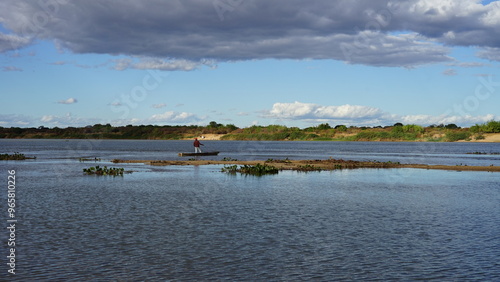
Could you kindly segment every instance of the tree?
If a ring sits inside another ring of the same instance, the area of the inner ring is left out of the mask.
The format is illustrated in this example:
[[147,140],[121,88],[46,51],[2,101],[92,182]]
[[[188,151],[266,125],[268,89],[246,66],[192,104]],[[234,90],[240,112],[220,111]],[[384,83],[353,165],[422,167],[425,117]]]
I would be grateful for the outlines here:
[[337,131],[343,132],[347,131],[347,127],[344,125],[338,125],[333,129],[339,130]]
[[208,126],[212,128],[217,128],[223,126],[223,125],[218,123],[214,121],[211,121]]
[[317,126],[318,130],[325,130],[333,128],[327,123],[322,123],[324,124],[321,124]]

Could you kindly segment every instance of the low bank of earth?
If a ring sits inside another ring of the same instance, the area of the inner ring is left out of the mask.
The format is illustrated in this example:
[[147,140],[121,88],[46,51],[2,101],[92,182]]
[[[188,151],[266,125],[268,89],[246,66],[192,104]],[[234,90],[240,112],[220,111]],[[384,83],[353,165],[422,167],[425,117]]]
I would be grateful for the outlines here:
[[338,160],[334,159],[322,160],[276,160],[260,161],[256,160],[248,161],[203,160],[172,161],[150,160],[122,160],[114,159],[112,163],[142,163],[157,166],[182,165],[241,165],[249,165],[264,164],[271,165],[281,170],[311,171],[318,170],[356,169],[357,168],[405,168],[428,169],[463,171],[481,171],[500,172],[500,166],[466,166],[458,165],[454,166],[444,165],[407,164],[403,164],[388,162],[369,162],[346,160]]

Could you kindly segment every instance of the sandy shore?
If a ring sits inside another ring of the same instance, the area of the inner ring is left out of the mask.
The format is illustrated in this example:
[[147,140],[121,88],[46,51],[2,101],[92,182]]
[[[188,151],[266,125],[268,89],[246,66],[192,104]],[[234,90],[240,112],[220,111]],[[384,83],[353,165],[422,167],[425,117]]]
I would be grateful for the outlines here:
[[283,160],[265,161],[261,160],[243,161],[202,160],[170,161],[146,160],[113,160],[114,163],[142,163],[150,165],[159,166],[179,165],[184,166],[211,165],[243,165],[268,164],[282,170],[295,170],[304,171],[317,169],[326,170],[346,169],[367,168],[404,168],[427,169],[449,170],[460,171],[481,171],[500,172],[500,166],[460,166],[436,165],[414,164],[403,164],[388,162],[368,162],[330,159],[328,160]]
[[[478,139],[480,140],[473,139],[468,141],[462,140],[456,142],[476,142],[485,143],[496,142],[500,142],[500,133],[485,133],[484,135],[483,133],[484,139]],[[206,134],[198,136],[197,137],[198,139],[203,140],[221,140],[221,137],[225,135],[226,134]],[[346,137],[355,135],[357,134],[353,133],[351,134],[341,134],[335,135],[338,137]],[[444,136],[444,134],[440,135],[434,136],[435,138],[439,138]],[[194,138],[186,138],[183,140],[191,140]],[[371,141],[374,142],[378,142],[376,141]]]
[[498,133],[491,133],[487,134],[483,134],[483,135],[485,138],[483,139],[471,141],[472,142],[500,142],[500,134]]

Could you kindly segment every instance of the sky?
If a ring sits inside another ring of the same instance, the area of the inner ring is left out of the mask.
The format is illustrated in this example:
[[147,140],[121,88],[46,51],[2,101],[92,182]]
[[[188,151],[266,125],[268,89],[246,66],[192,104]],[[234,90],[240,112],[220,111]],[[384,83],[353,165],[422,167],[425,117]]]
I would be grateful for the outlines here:
[[97,124],[126,125],[207,125],[210,121],[242,127],[276,124],[305,128],[327,122],[331,125],[384,126],[396,123],[427,125],[454,123],[463,127],[500,119],[500,1],[460,0],[411,0],[405,1],[383,0],[324,0],[308,1],[286,0],[186,0],[180,1],[144,0],[73,1],[69,0],[19,1],[0,0],[0,127],[77,127]]

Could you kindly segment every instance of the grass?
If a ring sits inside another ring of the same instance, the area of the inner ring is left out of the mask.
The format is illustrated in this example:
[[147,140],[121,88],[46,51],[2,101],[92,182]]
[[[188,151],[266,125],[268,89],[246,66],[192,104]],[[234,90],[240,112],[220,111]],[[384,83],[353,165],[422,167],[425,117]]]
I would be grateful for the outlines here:
[[319,171],[317,172],[324,170],[322,169],[313,165],[305,164],[307,165],[302,165],[297,167],[296,171],[304,172]]

